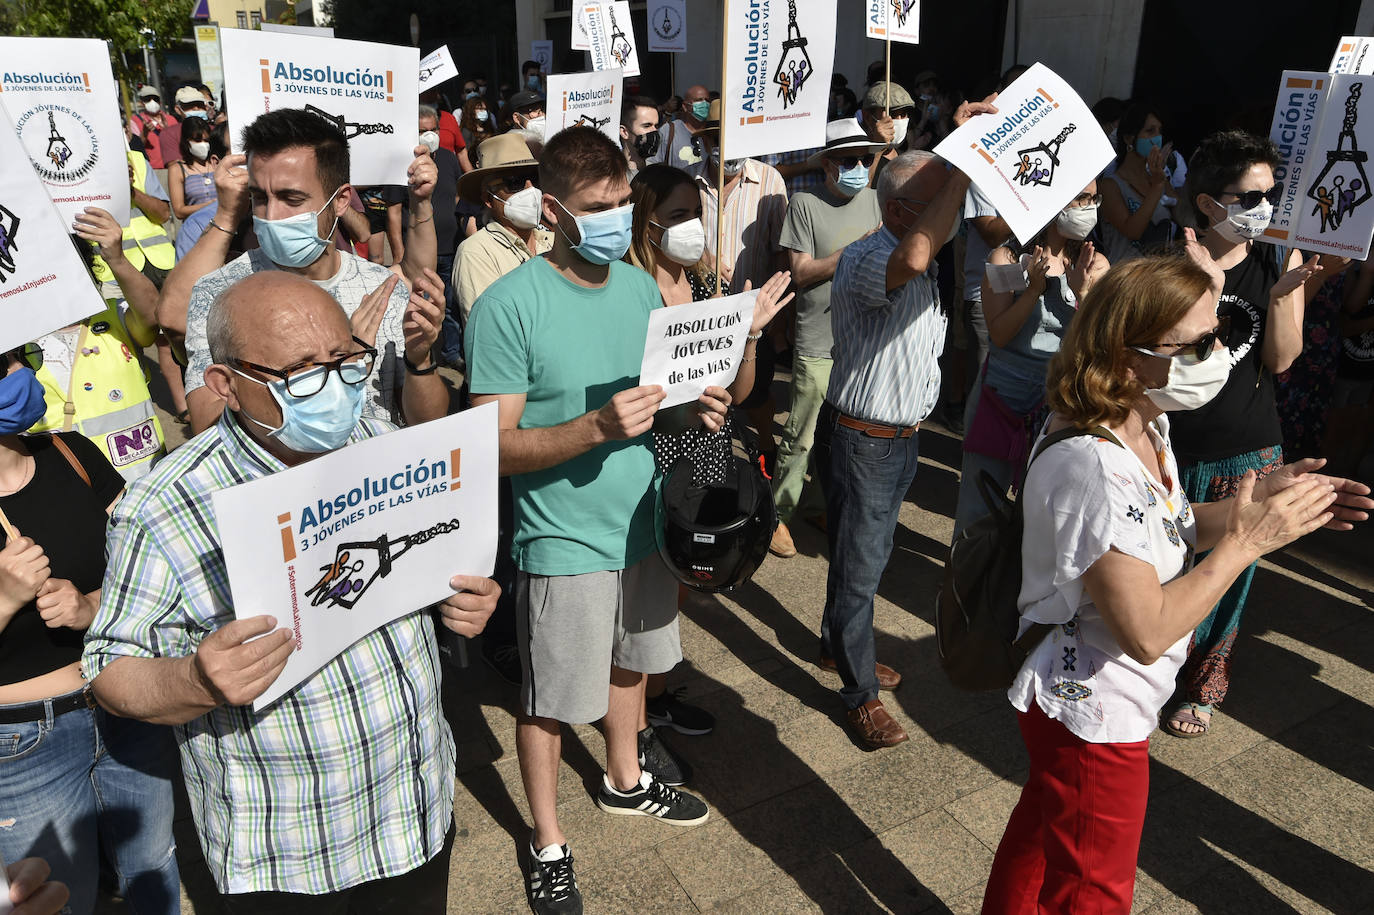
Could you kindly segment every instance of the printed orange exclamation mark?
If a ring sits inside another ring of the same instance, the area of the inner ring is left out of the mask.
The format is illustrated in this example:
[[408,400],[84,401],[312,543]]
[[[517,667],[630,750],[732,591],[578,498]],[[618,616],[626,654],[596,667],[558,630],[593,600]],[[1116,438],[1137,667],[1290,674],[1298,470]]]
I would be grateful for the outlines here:
[[970,148],[977,152],[990,164],[994,164],[994,159],[990,156],[976,144],[970,144]]
[[[1049,102],[1054,103],[1054,99],[1042,88],[1038,88],[1038,92]],[[1055,103],[1056,108],[1058,103]]]
[[386,99],[388,103],[393,101],[393,71],[387,69],[386,74],[387,89],[388,95]]
[[271,83],[269,69],[269,60],[260,58],[261,74],[262,93],[267,94],[271,92]]
[[90,82],[87,72],[82,73],[83,84],[85,85],[85,89],[86,93],[91,93]]
[[450,487],[450,491],[454,491],[461,488],[460,473],[461,449],[451,449],[450,473],[452,481]]
[[278,516],[277,520],[279,525],[284,525],[280,531],[284,562],[291,562],[296,558],[295,543],[291,528],[291,513],[287,512]]

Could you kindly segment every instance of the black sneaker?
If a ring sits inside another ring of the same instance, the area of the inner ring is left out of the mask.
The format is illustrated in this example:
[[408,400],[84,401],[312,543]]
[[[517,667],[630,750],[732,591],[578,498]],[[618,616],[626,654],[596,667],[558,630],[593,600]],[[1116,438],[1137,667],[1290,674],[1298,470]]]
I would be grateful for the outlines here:
[[527,874],[529,901],[536,915],[582,915],[583,910],[582,899],[573,870],[573,859],[566,844],[561,846],[550,845],[541,851],[536,851],[531,844],[529,849],[530,863]]
[[523,676],[518,647],[513,644],[498,643],[484,638],[481,649],[483,658],[491,669],[497,673],[502,679],[513,685],[521,686]]
[[668,786],[680,786],[691,780],[692,772],[691,766],[671,751],[657,735],[655,728],[651,725],[638,733],[638,760],[641,768],[653,774],[656,779]]
[[704,801],[692,795],[678,791],[655,779],[652,773],[646,770],[641,773],[639,787],[630,792],[620,792],[613,788],[608,776],[603,776],[603,783],[597,798],[597,804],[605,812],[620,815],[641,815],[653,817],[674,826],[693,826],[705,822],[709,817],[709,810]]
[[649,722],[653,726],[670,727],[682,734],[693,736],[709,734],[714,729],[715,719],[711,714],[679,699],[683,689],[680,687],[673,690],[666,690],[658,696],[646,699],[646,709]]

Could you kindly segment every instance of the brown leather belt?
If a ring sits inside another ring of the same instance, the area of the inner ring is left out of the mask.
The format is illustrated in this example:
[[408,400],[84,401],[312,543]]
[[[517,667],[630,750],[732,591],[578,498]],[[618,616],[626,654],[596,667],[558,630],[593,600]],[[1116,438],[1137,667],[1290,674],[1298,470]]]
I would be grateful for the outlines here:
[[882,439],[909,438],[919,429],[919,424],[912,426],[896,426],[857,419],[837,412],[837,420],[838,424],[848,427],[868,436]]

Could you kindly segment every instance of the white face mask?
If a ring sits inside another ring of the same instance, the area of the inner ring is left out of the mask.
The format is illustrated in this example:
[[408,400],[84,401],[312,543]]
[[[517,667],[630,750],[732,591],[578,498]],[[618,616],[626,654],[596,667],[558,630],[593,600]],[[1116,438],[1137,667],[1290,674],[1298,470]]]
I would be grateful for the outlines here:
[[1260,204],[1249,210],[1242,209],[1239,204],[1227,205],[1227,217],[1212,228],[1223,238],[1237,244],[1261,237],[1270,224],[1274,209],[1268,200],[1261,200]]
[[670,227],[665,227],[651,221],[651,224],[663,229],[662,240],[654,245],[659,248],[667,258],[682,266],[692,266],[700,260],[706,248],[706,238],[703,224],[700,218],[695,218]]
[[528,187],[514,193],[504,201],[504,216],[514,226],[521,229],[531,229],[540,224],[542,212],[542,193],[537,187]]
[[1079,240],[1085,239],[1098,222],[1098,205],[1094,204],[1086,206],[1067,208],[1056,215],[1055,226],[1061,235],[1068,239]]
[[188,146],[192,156],[198,160],[203,161],[208,158],[210,145],[207,141],[190,141]]
[[1198,362],[1191,354],[1169,360],[1169,373],[1164,387],[1145,390],[1146,395],[1157,408],[1165,412],[1191,411],[1201,407],[1213,400],[1227,383],[1232,363],[1223,349],[1211,353],[1207,359]]
[[439,147],[440,141],[438,134],[433,131],[425,131],[419,134],[419,144],[425,147],[431,155],[435,153]]
[[144,103],[144,110],[150,114],[156,114],[160,112],[160,103],[155,100],[149,100]]
[[541,116],[527,120],[524,130],[528,136],[532,138],[537,142],[542,144],[545,140],[546,122],[547,124],[546,116]]
[[909,126],[909,119],[905,117],[900,118],[893,118],[893,146],[899,146],[905,141]]

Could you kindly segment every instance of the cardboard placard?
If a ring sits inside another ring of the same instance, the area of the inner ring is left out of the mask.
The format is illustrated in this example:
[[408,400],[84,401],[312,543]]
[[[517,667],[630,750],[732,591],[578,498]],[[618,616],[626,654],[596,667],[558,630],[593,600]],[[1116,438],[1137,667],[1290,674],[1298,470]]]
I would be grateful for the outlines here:
[[422,92],[459,75],[459,70],[453,60],[448,48],[445,44],[420,60],[418,75],[419,91]]
[[546,127],[545,142],[559,131],[571,126],[591,126],[601,131],[619,145],[619,117],[622,100],[622,73],[618,70],[604,70],[590,73],[558,74],[549,76],[546,104]]
[[1274,171],[1275,181],[1284,183],[1283,198],[1276,207],[1270,225],[1260,240],[1288,246],[1309,206],[1305,204],[1305,188],[1312,169],[1312,149],[1331,82],[1331,74],[1305,71],[1284,71],[1281,80],[1269,137],[1278,147],[1283,161]]
[[496,404],[491,404],[363,441],[286,470],[214,493],[213,502],[237,619],[268,613],[294,632],[295,649],[281,675],[253,705],[260,711],[310,677],[361,638],[392,621],[443,600],[453,593],[448,583],[453,574],[489,576],[494,568],[497,540],[498,425]]
[[264,22],[259,27],[261,31],[316,37],[334,38],[335,34],[333,27],[327,26],[303,26]]
[[919,0],[866,0],[866,37],[885,41],[889,38],[894,42],[919,44],[919,29],[920,7]]
[[635,44],[628,0],[601,0],[597,2],[581,4],[583,17],[588,31],[593,70],[620,70],[627,78],[641,75]]
[[[1305,152],[1305,171],[1295,183],[1301,190],[1297,201],[1300,207],[1297,225],[1286,242],[1303,250],[1366,259],[1374,233],[1374,191],[1370,186],[1369,150],[1374,148],[1374,75],[1337,74],[1332,77],[1321,107],[1320,121]],[[1266,234],[1265,239],[1279,241],[1275,235]]]
[[223,71],[220,44],[220,28],[214,25],[196,25],[194,29],[195,43],[198,62],[202,82],[210,89],[213,97],[218,105],[220,98],[220,93],[223,88]]
[[64,220],[69,223],[87,206],[99,206],[127,225],[130,212],[130,179],[124,132],[106,43],[96,39],[0,37],[0,94],[23,147],[24,157],[5,160],[9,166],[28,159]]
[[648,49],[652,52],[678,53],[687,51],[687,36],[685,0],[650,0],[646,8],[646,13],[648,28]]
[[1327,71],[1332,74],[1344,73],[1369,75],[1374,73],[1374,54],[1369,53],[1374,49],[1374,38],[1355,36],[1342,36]]
[[744,293],[657,309],[650,313],[646,345],[640,372],[640,385],[661,385],[667,395],[659,409],[696,401],[709,385],[728,386],[738,373],[758,291],[752,290]]
[[570,48],[574,50],[591,51],[591,40],[584,13],[586,7],[580,2],[575,2],[571,14],[572,21],[570,43]]
[[553,55],[553,40],[536,40],[531,42],[531,58],[539,64],[541,74],[547,76],[552,73]]

